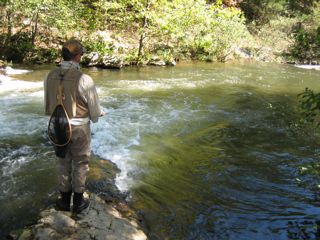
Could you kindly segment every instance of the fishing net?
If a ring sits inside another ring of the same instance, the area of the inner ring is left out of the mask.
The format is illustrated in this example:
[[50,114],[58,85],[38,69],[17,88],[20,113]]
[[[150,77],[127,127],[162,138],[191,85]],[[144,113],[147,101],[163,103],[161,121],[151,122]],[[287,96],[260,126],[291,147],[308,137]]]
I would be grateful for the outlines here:
[[50,118],[48,126],[48,134],[50,141],[54,144],[55,148],[56,156],[64,158],[66,153],[66,147],[69,142],[70,142],[71,136],[72,130],[71,132],[71,127],[68,116],[65,109],[62,104],[60,104],[56,106],[56,107]]

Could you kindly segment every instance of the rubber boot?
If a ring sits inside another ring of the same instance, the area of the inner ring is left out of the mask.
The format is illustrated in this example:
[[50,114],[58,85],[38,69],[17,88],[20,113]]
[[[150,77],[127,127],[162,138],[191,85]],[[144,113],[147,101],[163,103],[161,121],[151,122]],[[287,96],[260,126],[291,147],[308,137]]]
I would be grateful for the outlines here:
[[60,192],[61,196],[60,200],[59,198],[56,205],[57,206],[57,210],[64,211],[70,211],[70,205],[72,192],[71,191],[69,192]]
[[84,199],[83,197],[83,193],[78,193],[74,192],[73,201],[73,212],[77,214],[80,213],[89,206],[89,200]]

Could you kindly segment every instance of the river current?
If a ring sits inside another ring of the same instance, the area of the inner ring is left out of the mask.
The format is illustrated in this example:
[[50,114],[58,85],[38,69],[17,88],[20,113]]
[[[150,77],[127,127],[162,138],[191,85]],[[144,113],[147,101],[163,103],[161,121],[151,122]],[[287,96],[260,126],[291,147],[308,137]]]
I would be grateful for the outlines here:
[[[187,63],[172,67],[156,67],[126,68],[119,71],[91,69],[83,69],[95,80],[103,109],[108,113],[93,125],[92,148],[94,154],[115,163],[121,171],[116,177],[116,185],[120,190],[129,192],[131,205],[142,214],[152,239],[317,239],[317,222],[320,218],[319,189],[319,177],[311,171],[303,172],[306,166],[316,167],[320,158],[319,138],[315,129],[300,126],[297,95],[307,87],[319,92],[320,71],[297,68],[293,66],[253,62],[249,63],[229,63],[225,64]],[[54,155],[46,137],[45,131],[48,118],[43,115],[43,95],[42,80],[53,66],[20,67],[27,72],[13,71],[6,77],[2,77],[0,85],[0,209],[0,237],[6,235],[8,231],[28,224],[35,218],[47,199],[53,192],[57,184]]]

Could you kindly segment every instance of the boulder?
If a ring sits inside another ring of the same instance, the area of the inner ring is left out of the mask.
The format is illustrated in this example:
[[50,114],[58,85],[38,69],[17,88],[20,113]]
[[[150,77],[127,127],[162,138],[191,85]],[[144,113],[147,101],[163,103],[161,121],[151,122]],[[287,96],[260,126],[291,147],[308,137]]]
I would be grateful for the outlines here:
[[166,62],[158,57],[156,56],[152,56],[154,57],[151,57],[147,64],[147,65],[158,66],[165,66],[166,64]]
[[177,63],[176,62],[174,59],[169,59],[171,60],[167,60],[166,63],[167,66],[176,66]]
[[100,54],[97,52],[91,52],[87,54],[85,54],[83,55],[81,63],[85,65],[86,66],[90,67],[97,66],[99,63],[100,58]]
[[250,50],[242,48],[236,48],[234,51],[234,55],[239,58],[248,59],[249,59],[253,58],[253,54],[250,51]]
[[122,58],[116,57],[118,56],[114,56],[104,55],[100,60],[99,66],[103,68],[118,69],[122,68],[123,66],[123,62]]

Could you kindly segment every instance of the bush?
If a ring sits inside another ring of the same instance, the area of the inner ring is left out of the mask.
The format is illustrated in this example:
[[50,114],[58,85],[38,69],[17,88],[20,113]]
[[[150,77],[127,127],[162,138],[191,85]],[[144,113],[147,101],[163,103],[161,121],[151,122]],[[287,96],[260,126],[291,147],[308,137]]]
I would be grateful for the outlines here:
[[320,62],[320,26],[316,28],[309,28],[309,29],[302,25],[301,25],[294,34],[294,38],[295,42],[294,43],[291,47],[290,52],[293,58],[301,62],[305,63]]

